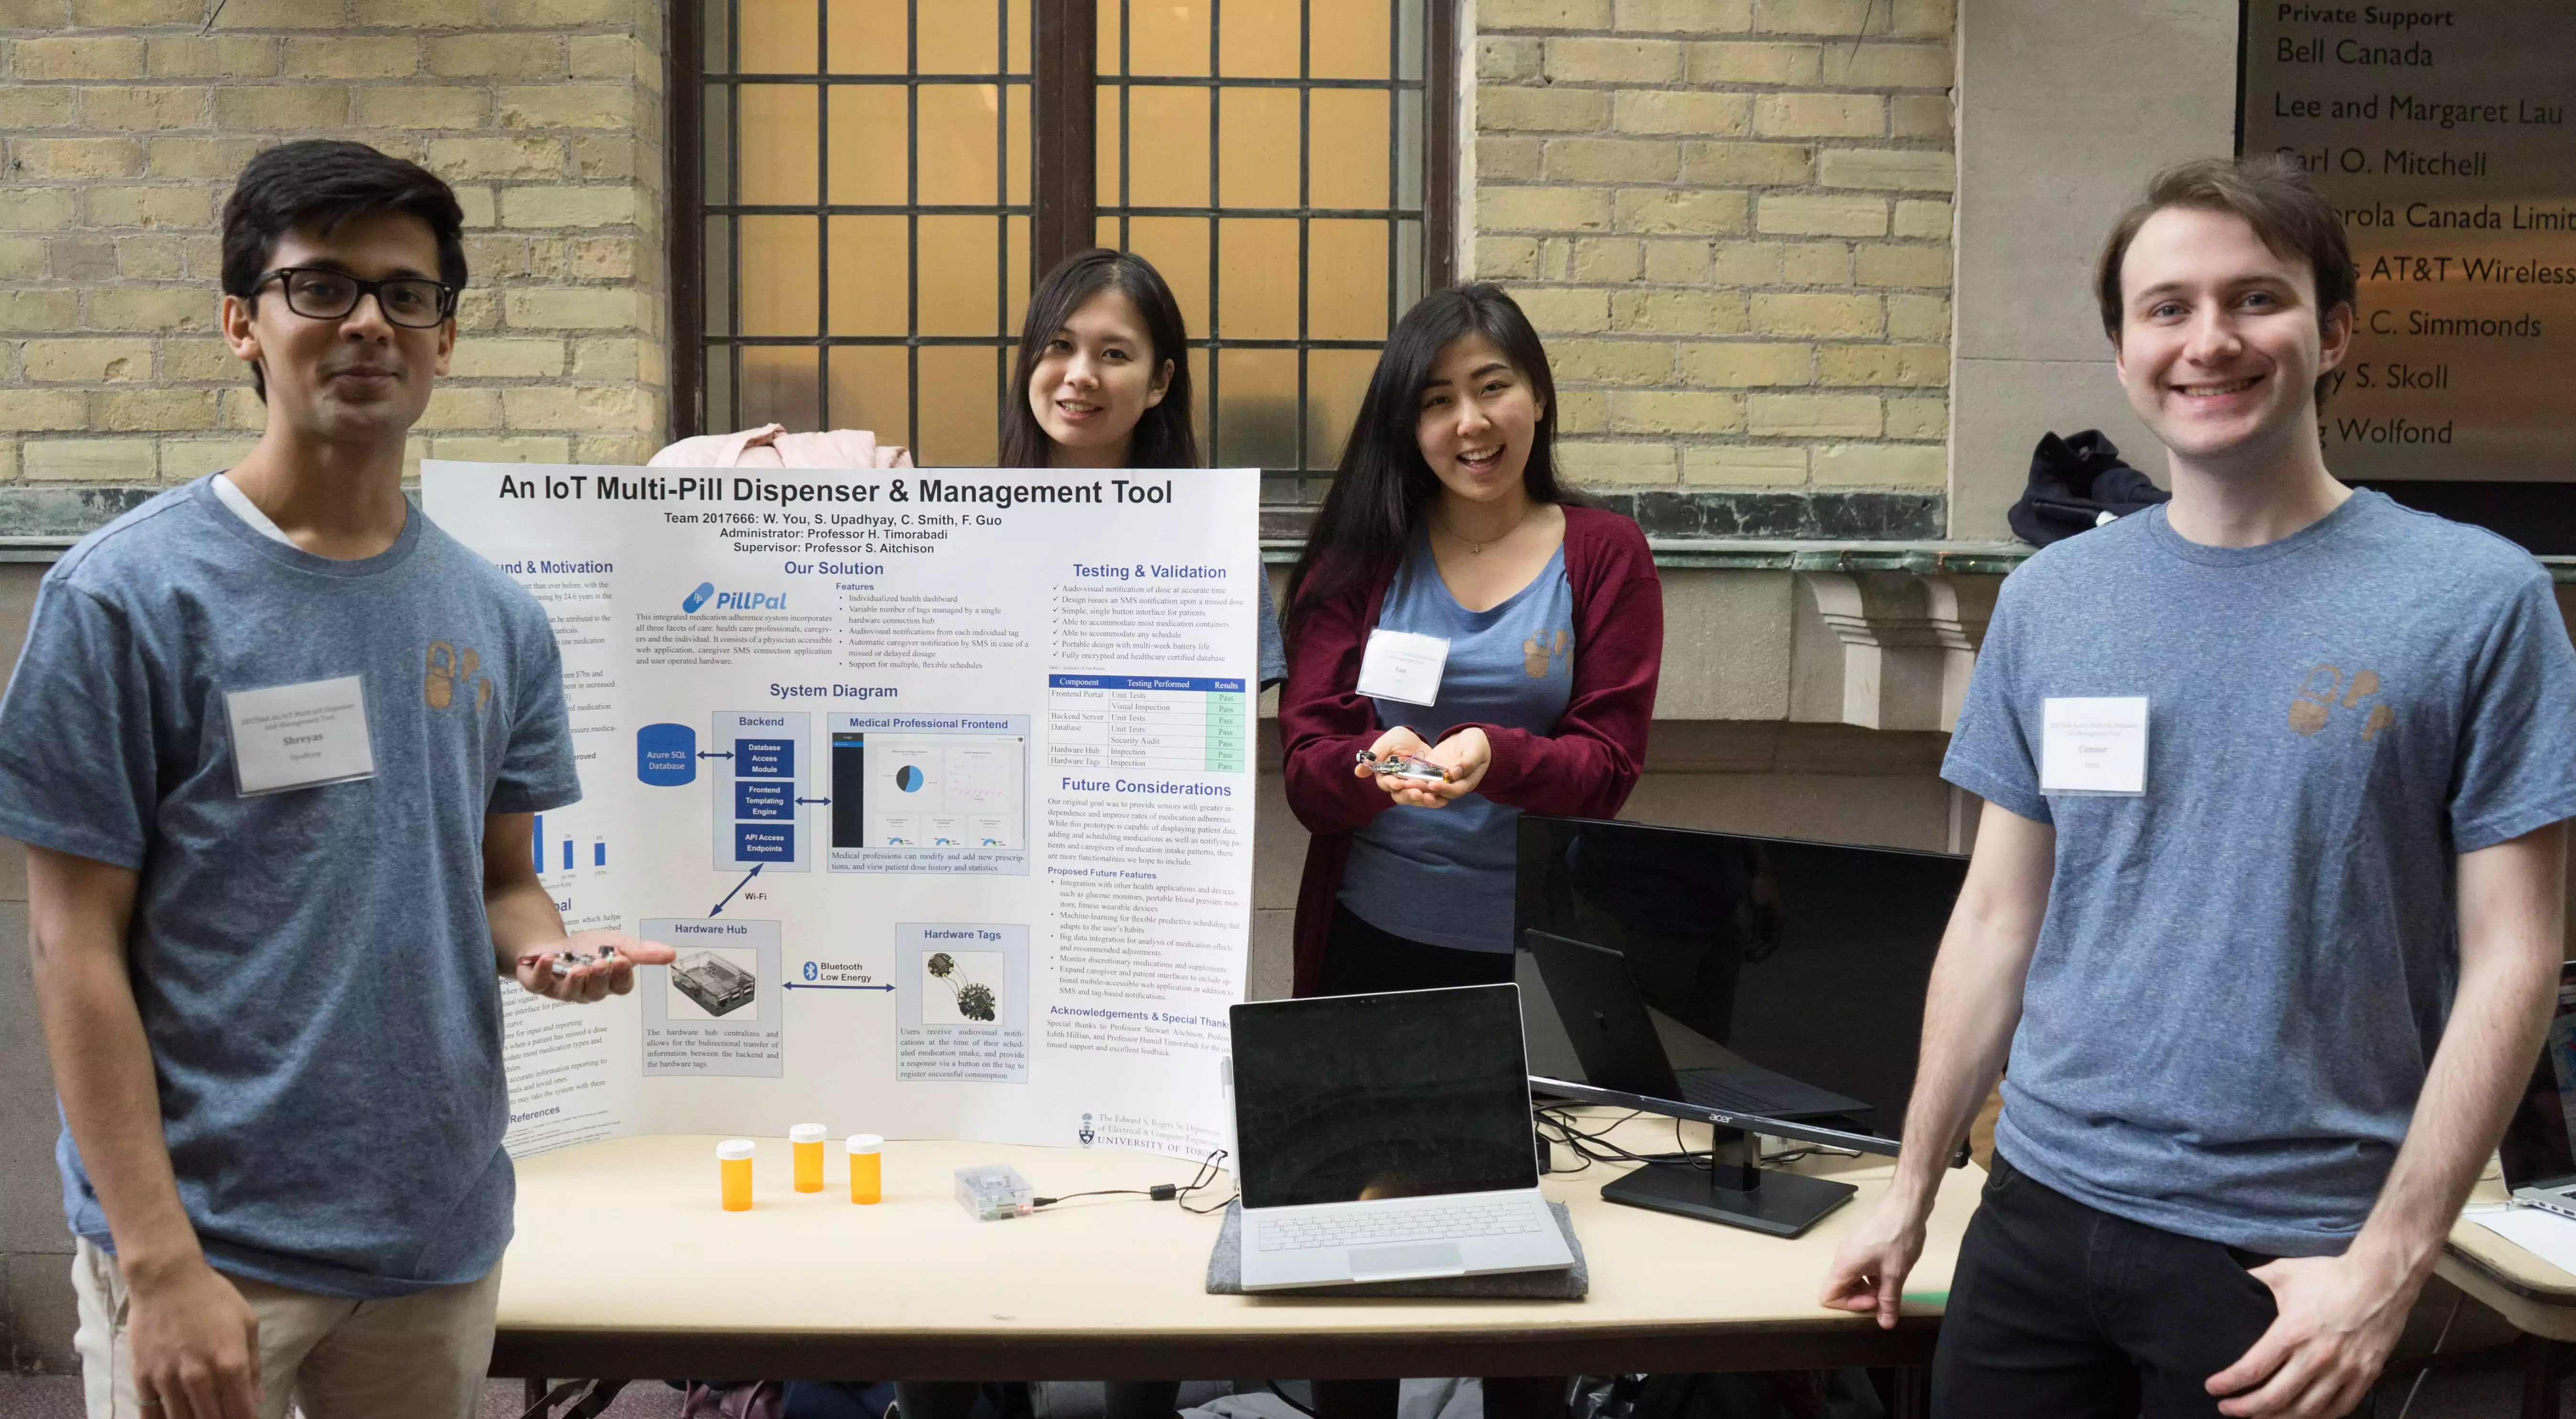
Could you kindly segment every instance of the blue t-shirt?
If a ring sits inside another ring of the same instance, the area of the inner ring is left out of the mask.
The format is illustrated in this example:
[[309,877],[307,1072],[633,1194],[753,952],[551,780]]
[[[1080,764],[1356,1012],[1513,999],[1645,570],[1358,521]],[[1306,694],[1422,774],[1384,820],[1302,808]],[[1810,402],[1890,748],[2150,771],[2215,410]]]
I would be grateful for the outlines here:
[[[482,1277],[511,1235],[513,1176],[501,1143],[507,1118],[498,975],[481,892],[484,815],[560,807],[579,796],[555,639],[532,596],[412,509],[397,543],[375,558],[336,562],[267,539],[224,507],[202,480],[155,498],[82,541],[43,578],[24,651],[0,708],[0,834],[140,872],[129,943],[133,987],[156,1070],[163,1127],[184,1208],[217,1269],[314,1293],[379,1298]],[[363,675],[374,777],[243,798],[236,790],[226,693]],[[57,1145],[67,1219],[76,1234],[108,1247],[108,1228],[67,1130]]]
[[[1419,534],[1383,598],[1377,628],[1446,638],[1450,643],[1436,702],[1428,707],[1375,698],[1380,731],[1406,724],[1428,742],[1453,725],[1481,722],[1551,735],[1569,702],[1574,655],[1573,602],[1561,545],[1530,584],[1487,612],[1469,612],[1458,603],[1440,576],[1425,534]],[[1354,835],[1340,891],[1340,901],[1369,924],[1398,937],[1444,947],[1489,952],[1511,951],[1518,810],[1471,792],[1438,809],[1393,804]]]
[[[2454,859],[2576,815],[2576,657],[2544,571],[2506,540],[2359,492],[2319,522],[2270,545],[2232,550],[2187,542],[2155,508],[2042,550],[2004,583],[1943,770],[1950,783],[2056,830],[2054,877],[2010,1054],[1996,1148],[2044,1186],[2151,1227],[2276,1255],[2340,1254],[2376,1202],[2442,1035],[2458,971]],[[2150,701],[2144,796],[2043,794],[2039,781],[2047,698],[2142,695]]]

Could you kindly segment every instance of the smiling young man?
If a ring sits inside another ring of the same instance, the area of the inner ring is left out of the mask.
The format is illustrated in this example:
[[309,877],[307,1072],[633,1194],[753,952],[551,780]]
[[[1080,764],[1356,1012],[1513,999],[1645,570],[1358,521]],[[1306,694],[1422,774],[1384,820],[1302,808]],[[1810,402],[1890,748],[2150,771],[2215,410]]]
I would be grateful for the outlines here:
[[[221,329],[267,404],[264,438],[236,468],[159,496],[84,540],[44,578],[25,649],[0,709],[0,832],[27,842],[35,985],[66,1127],[58,1146],[89,1414],[150,1419],[277,1419],[293,1400],[310,1416],[465,1416],[478,1401],[513,1200],[497,974],[561,1001],[631,990],[633,963],[670,961],[670,949],[605,932],[569,938],[531,863],[531,814],[579,797],[556,644],[536,601],[409,506],[400,486],[406,437],[448,364],[465,267],[456,199],[430,172],[356,143],[315,141],[272,148],[247,164],[224,214]],[[556,974],[554,958],[577,950],[591,962]]]
[[1933,1412],[1967,1419],[2342,1415],[2366,1396],[2531,1066],[2561,956],[2561,820],[2576,814],[2576,661],[2544,571],[2512,544],[2336,482],[2319,448],[2317,389],[2349,348],[2357,280],[2336,213],[2289,163],[2270,158],[2194,163],[2162,175],[2111,235],[2097,291],[2129,402],[2169,450],[2173,501],[2042,550],[2005,583],[1944,767],[1945,778],[1986,800],[1972,864],[1934,972],[1904,1153],[1891,1191],[1836,1256],[1823,1299],[1892,1324],[1945,1158],[2011,1053],[1991,1178],[1961,1249],[1933,1371]]

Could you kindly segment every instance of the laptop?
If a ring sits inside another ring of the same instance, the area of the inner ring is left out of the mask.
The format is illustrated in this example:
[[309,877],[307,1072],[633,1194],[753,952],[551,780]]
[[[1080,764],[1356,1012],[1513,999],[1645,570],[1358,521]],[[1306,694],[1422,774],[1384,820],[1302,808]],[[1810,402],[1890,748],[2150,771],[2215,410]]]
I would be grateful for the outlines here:
[[2576,963],[2562,965],[2556,1008],[2524,1096],[2509,1121],[2498,1152],[2506,1183],[2516,1201],[2576,1219],[2576,1150],[2570,1147],[2576,1133],[2576,1040]]
[[1582,1082],[1618,1091],[1791,1120],[1843,1119],[1865,1127],[1874,1120],[1870,1104],[1754,1065],[1675,1070],[1624,953],[1531,928],[1523,934],[1582,1069]]
[[1504,985],[1246,1003],[1231,1006],[1233,1109],[1242,1205],[1241,1274],[1245,1291],[1566,1268],[1574,1258],[1539,1189],[1518,990]]

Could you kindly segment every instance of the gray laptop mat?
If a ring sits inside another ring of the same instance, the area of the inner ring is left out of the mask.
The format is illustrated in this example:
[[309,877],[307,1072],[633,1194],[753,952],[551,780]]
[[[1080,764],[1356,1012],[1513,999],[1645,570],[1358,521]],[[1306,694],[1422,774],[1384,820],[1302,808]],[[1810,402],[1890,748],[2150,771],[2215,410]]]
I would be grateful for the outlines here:
[[[1573,1257],[1572,1266],[1561,1269],[1297,1288],[1260,1294],[1288,1296],[1543,1299],[1583,1299],[1588,1293],[1588,1266],[1565,1204],[1552,1202],[1548,1205]],[[1210,1294],[1242,1294],[1240,1253],[1243,1213],[1239,1202],[1229,1204],[1207,1268],[1206,1291]]]

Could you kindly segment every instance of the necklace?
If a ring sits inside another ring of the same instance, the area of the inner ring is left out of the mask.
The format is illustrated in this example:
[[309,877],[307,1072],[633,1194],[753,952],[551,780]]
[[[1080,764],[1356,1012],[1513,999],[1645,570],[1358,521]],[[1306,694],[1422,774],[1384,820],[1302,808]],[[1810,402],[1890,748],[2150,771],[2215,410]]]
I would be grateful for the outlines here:
[[1499,534],[1482,542],[1469,539],[1458,533],[1437,516],[1432,517],[1433,525],[1454,540],[1467,546],[1472,555],[1480,555],[1486,548],[1508,538],[1526,521],[1536,503],[1524,505],[1523,512],[1511,527]]

